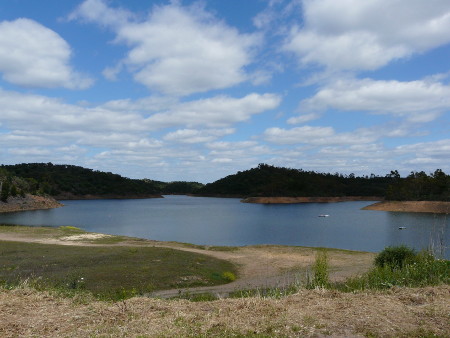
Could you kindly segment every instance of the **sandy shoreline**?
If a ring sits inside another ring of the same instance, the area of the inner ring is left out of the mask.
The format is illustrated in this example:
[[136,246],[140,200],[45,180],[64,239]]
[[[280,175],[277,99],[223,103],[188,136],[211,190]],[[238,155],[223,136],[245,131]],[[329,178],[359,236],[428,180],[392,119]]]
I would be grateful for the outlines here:
[[362,209],[364,210],[393,211],[394,212],[410,212],[431,213],[450,214],[450,202],[438,201],[381,201],[365,207]]
[[285,204],[308,203],[332,203],[337,202],[360,201],[379,201],[383,199],[382,197],[370,196],[343,196],[341,197],[249,197],[242,200],[241,202],[246,203],[271,204]]

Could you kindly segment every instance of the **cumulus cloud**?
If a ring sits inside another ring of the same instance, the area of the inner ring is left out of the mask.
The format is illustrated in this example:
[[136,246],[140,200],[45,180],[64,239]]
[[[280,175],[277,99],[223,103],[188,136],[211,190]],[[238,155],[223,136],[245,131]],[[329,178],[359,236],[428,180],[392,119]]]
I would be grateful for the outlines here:
[[105,75],[112,80],[123,65],[127,65],[129,70],[133,73],[135,80],[151,89],[165,94],[181,96],[194,93],[230,87],[250,79],[244,68],[251,63],[253,49],[260,44],[260,39],[257,35],[243,34],[219,20],[199,6],[185,7],[173,3],[165,6],[154,6],[148,17],[143,21],[130,20],[131,14],[123,10],[110,8],[101,0],[86,0],[70,17],[79,18],[112,27],[117,34],[116,42],[128,45],[131,49],[126,57],[118,65],[105,69]]
[[335,109],[345,111],[363,111],[384,114],[390,114],[400,116],[405,116],[409,121],[416,122],[427,122],[435,119],[441,113],[450,110],[450,86],[431,80],[420,80],[407,82],[403,82],[394,80],[388,81],[365,79],[360,80],[358,79],[344,80],[346,79],[333,82],[319,90],[313,97],[303,100],[300,104],[300,110],[305,111],[320,111],[328,109]]
[[306,144],[324,146],[322,145],[343,144],[362,144],[376,141],[378,137],[374,132],[368,129],[361,128],[350,133],[338,133],[331,127],[323,127],[303,126],[290,129],[286,129],[275,127],[266,129],[263,136],[266,141],[276,144],[286,145],[293,144]]
[[164,140],[169,141],[189,144],[210,142],[215,140],[220,137],[234,133],[236,129],[230,128],[224,129],[205,129],[201,130],[189,129],[182,129],[166,134],[163,138]]
[[[198,126],[215,128],[220,127],[227,127],[235,123],[248,120],[251,116],[274,108],[278,106],[280,99],[277,95],[269,94],[250,94],[242,98],[234,98],[226,96],[219,96],[206,99],[174,104],[172,101],[167,101],[168,105],[164,108],[163,101],[143,100],[136,103],[128,100],[95,107],[85,107],[68,104],[56,99],[40,95],[24,94],[0,89],[0,105],[2,109],[1,121],[5,128],[9,129],[27,131],[35,131],[44,130],[48,132],[68,131],[113,133],[117,135],[124,133],[147,133],[151,130],[157,130],[177,126],[183,126],[187,127]],[[232,128],[223,129],[199,131],[196,136],[220,137],[234,132]],[[160,102],[159,111],[150,113],[137,110],[145,102]],[[186,128],[185,130],[169,134],[166,137],[172,140],[195,132]]]
[[400,155],[404,154],[408,154],[412,153],[421,158],[430,158],[442,160],[443,159],[448,159],[450,152],[450,139],[444,139],[436,141],[428,142],[424,142],[412,144],[398,146],[395,148],[395,152]]
[[252,115],[276,108],[279,104],[281,100],[278,95],[270,94],[256,94],[254,93],[238,99],[225,96],[219,96],[183,103],[173,107],[168,111],[155,114],[149,117],[147,121],[150,126],[158,128],[180,125],[185,125],[189,127],[197,126],[220,127],[228,126],[232,124],[248,120]]
[[69,20],[73,20],[77,19],[84,20],[88,22],[93,22],[97,23],[106,27],[111,27],[122,26],[128,23],[134,16],[131,12],[125,9],[119,8],[112,8],[108,7],[104,1],[100,0],[86,0],[78,6],[69,16]]
[[53,31],[34,21],[29,19],[22,18],[11,21],[4,21],[0,22],[0,72],[4,80],[17,85],[28,87],[50,88],[61,87],[73,89],[83,89],[88,87],[92,84],[92,80],[85,76],[74,71],[70,65],[71,49],[66,41]]
[[287,122],[289,124],[299,124],[314,120],[320,118],[321,115],[317,113],[309,113],[305,114],[301,114],[300,116],[293,117],[288,119]]
[[284,50],[292,52],[296,54],[301,64],[319,64],[330,70],[373,70],[379,68],[396,59],[410,56],[415,53],[420,53],[450,42],[450,3],[446,0],[423,1],[419,0],[408,1],[398,0],[372,0],[368,1],[350,0],[337,1],[333,0],[303,0],[303,14],[304,24],[293,26],[284,44]]

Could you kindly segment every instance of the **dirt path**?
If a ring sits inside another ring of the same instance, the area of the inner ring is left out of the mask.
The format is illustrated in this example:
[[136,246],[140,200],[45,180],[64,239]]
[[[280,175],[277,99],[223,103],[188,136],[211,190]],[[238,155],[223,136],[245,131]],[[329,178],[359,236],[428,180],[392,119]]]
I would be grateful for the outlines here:
[[[212,293],[220,297],[226,296],[231,292],[238,290],[287,286],[299,280],[304,280],[307,273],[311,273],[310,269],[315,259],[316,250],[312,248],[266,245],[268,246],[253,246],[219,249],[212,247],[201,248],[189,246],[181,243],[163,242],[148,240],[142,240],[136,241],[132,239],[121,241],[115,244],[96,244],[95,240],[103,238],[108,235],[89,233],[56,238],[50,237],[33,236],[28,234],[10,232],[12,233],[0,233],[0,241],[19,241],[45,244],[87,246],[145,246],[162,247],[198,253],[229,261],[236,265],[238,270],[238,279],[228,284],[209,287],[200,287],[184,289],[177,289],[158,291],[148,296],[166,298],[185,293],[193,294],[204,293]],[[354,252],[342,250],[329,249],[330,274],[331,280],[341,280],[353,275],[359,274],[368,270],[373,262],[374,253]]]

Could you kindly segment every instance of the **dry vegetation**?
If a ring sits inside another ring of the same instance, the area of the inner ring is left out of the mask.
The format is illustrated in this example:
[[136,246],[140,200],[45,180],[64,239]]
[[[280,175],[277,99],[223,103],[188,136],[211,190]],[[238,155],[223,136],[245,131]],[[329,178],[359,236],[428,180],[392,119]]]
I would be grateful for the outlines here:
[[441,286],[432,288],[410,289],[398,288],[383,292],[347,293],[325,290],[301,290],[296,294],[280,299],[270,299],[258,297],[239,299],[224,299],[208,302],[191,302],[184,300],[166,300],[142,298],[134,298],[117,303],[103,302],[81,298],[70,299],[58,297],[46,292],[39,292],[25,287],[8,291],[3,289],[0,293],[0,337],[28,337],[35,336],[58,337],[64,336],[89,337],[97,336],[116,337],[136,337],[227,336],[286,336],[291,337],[302,336],[321,336],[325,335],[352,337],[366,336],[397,337],[448,336],[450,332],[449,324],[450,300],[450,286]]

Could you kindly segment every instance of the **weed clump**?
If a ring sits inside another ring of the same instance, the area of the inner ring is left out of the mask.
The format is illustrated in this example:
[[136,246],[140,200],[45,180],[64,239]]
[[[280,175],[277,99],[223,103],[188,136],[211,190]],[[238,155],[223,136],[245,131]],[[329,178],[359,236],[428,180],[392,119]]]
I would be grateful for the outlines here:
[[330,285],[329,278],[329,270],[328,255],[326,250],[320,250],[316,252],[315,262],[312,268],[314,275],[312,281],[307,281],[307,288],[325,288]]
[[226,271],[222,273],[222,278],[227,281],[230,282],[234,281],[236,280],[236,276],[233,272],[227,271]]
[[381,268],[386,267],[386,266],[392,269],[396,269],[403,268],[405,265],[413,263],[417,256],[416,252],[412,249],[406,246],[402,245],[401,246],[391,247],[387,247],[377,255],[374,262],[376,267]]
[[418,287],[433,286],[450,283],[450,261],[441,259],[436,259],[431,251],[423,251],[416,253],[411,249],[404,246],[398,247],[389,247],[382,251],[375,259],[375,267],[367,273],[361,276],[348,279],[346,282],[334,285],[336,288],[343,291],[358,291],[368,289],[387,289],[395,286],[400,287]]

